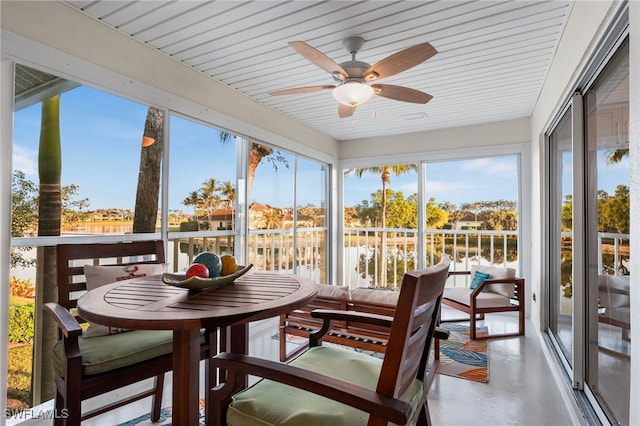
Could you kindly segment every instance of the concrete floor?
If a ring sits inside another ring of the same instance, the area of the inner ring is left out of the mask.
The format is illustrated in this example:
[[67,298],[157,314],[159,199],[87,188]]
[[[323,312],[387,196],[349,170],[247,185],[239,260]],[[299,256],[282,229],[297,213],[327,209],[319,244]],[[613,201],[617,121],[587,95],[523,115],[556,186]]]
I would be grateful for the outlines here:
[[[429,392],[429,402],[432,424],[445,426],[480,425],[576,425],[585,423],[579,414],[570,393],[558,385],[562,380],[558,369],[550,365],[541,341],[534,333],[527,332],[527,336],[489,340],[489,383],[479,383],[443,375],[437,375]],[[250,354],[276,360],[278,356],[278,341],[271,338],[277,331],[277,319],[260,322],[252,325],[250,340]],[[147,399],[86,421],[82,425],[115,425],[149,412],[151,402]],[[495,315],[487,315],[486,324],[495,332],[506,323],[515,326],[515,317]],[[162,406],[171,406],[171,375],[167,374]],[[52,420],[32,420],[20,422],[8,420],[7,425],[52,425]],[[141,386],[136,385],[117,392],[131,392]],[[526,323],[527,330],[533,330],[532,324]],[[45,409],[46,405],[39,408]]]

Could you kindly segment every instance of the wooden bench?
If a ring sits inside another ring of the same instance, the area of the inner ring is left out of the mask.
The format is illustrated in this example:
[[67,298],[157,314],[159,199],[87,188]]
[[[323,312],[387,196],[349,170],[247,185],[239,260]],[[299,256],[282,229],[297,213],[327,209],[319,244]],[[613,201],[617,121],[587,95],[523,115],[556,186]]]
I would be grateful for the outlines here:
[[[308,341],[299,345],[291,351],[287,353],[287,335],[308,339],[310,333],[321,328],[323,320],[311,317],[310,312],[317,309],[326,309],[350,311],[358,311],[389,316],[393,316],[398,296],[398,292],[359,288],[352,291],[347,287],[338,286],[320,285],[318,289],[318,295],[314,301],[300,309],[291,312],[280,317],[279,333],[280,347],[280,360],[284,362],[290,359],[308,346]],[[331,329],[323,338],[324,342],[347,346],[359,349],[383,353],[386,347],[388,330],[380,327],[358,324],[351,324],[345,321],[334,321]]]

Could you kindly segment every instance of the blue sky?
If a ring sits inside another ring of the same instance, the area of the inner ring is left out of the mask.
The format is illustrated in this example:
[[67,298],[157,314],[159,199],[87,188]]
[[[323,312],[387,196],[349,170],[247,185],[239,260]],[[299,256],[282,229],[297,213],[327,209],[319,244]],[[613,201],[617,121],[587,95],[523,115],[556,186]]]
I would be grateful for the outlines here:
[[[60,123],[63,155],[62,185],[77,184],[80,189],[80,198],[88,197],[91,203],[89,209],[108,208],[134,208],[140,153],[140,147],[147,106],[83,86],[62,94]],[[171,166],[169,200],[170,208],[191,212],[181,203],[192,191],[197,190],[209,178],[236,183],[235,142],[220,144],[218,131],[201,123],[172,116],[170,124],[171,150],[170,155]],[[447,201],[457,205],[468,202],[500,199],[517,200],[517,161],[515,156],[429,163],[427,167],[427,198],[434,197],[437,203]],[[13,167],[26,173],[27,178],[37,183],[37,154],[40,124],[40,103],[16,112],[14,126],[14,142]],[[280,163],[277,173],[271,164],[263,162],[258,169],[249,202],[256,201],[282,207],[292,206],[293,170]],[[323,173],[319,164],[302,159],[298,164],[298,200],[300,205],[321,203],[319,195],[323,190]],[[370,194],[381,188],[380,175],[366,172],[361,178],[350,174],[345,181],[345,206],[352,206],[370,199]],[[628,185],[628,160],[617,165],[601,167],[600,186],[612,195],[618,181]],[[397,176],[392,174],[390,188],[408,195],[417,191],[416,174],[412,173]],[[283,152],[289,166],[293,165],[293,155]],[[598,156],[599,163],[604,162],[604,156]]]
[[[508,156],[457,161],[433,162],[427,165],[426,180],[427,198],[434,197],[437,204],[447,201],[458,206],[463,203],[498,199],[517,200],[517,160],[515,156]],[[345,190],[356,204],[365,199],[369,200],[371,192],[381,189],[380,175],[367,172],[360,178],[353,175],[348,176],[345,182]],[[401,191],[406,196],[417,191],[417,172],[411,172],[407,174],[396,175],[391,174],[390,188],[396,191]],[[345,205],[350,205],[347,199]]]

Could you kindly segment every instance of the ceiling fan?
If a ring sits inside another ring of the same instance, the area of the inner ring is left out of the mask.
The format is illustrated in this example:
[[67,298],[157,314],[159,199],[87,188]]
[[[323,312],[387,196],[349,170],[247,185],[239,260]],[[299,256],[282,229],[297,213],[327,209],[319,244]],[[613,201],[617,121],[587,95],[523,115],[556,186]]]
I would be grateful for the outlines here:
[[322,85],[302,87],[271,91],[269,95],[285,95],[314,92],[332,89],[334,96],[339,103],[338,113],[340,118],[350,117],[354,112],[357,106],[366,102],[374,95],[380,96],[399,101],[426,104],[433,96],[418,90],[400,86],[384,84],[368,84],[399,73],[409,69],[427,60],[436,54],[437,50],[428,42],[422,43],[397,52],[383,59],[372,66],[367,63],[356,60],[356,55],[362,47],[365,41],[362,37],[349,37],[343,41],[343,45],[352,56],[351,60],[338,64],[326,55],[302,41],[294,41],[287,43],[301,55],[320,68],[328,72],[333,76],[336,83],[332,85]]

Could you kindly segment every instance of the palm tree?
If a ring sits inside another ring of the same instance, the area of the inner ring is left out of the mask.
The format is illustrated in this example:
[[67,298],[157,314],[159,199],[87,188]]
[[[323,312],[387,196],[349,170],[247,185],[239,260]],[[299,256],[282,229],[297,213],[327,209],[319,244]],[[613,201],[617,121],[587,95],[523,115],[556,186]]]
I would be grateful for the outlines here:
[[185,198],[182,202],[183,205],[188,206],[194,206],[194,213],[196,225],[196,230],[200,229],[199,225],[198,210],[202,202],[197,191],[192,191],[189,196]]
[[[236,194],[235,188],[230,181],[222,182],[219,188],[227,209],[231,209],[234,214],[235,208]],[[234,216],[236,215],[232,214],[232,229],[235,229]]]
[[155,233],[157,218],[160,184],[161,161],[163,148],[164,114],[160,109],[149,107],[145,122],[143,134],[143,142],[141,150],[133,225],[133,233]]
[[606,160],[606,164],[615,164],[621,162],[624,157],[628,157],[629,155],[629,149],[627,148],[625,149],[614,149],[605,151]]
[[273,207],[260,211],[260,216],[258,220],[259,225],[261,229],[276,229],[282,227],[283,214],[281,210]]
[[[61,148],[59,124],[59,95],[42,101],[41,125],[38,156],[39,190],[38,236],[59,236],[61,228],[62,201],[61,192]],[[42,273],[42,296],[35,299],[45,303],[57,301],[55,247],[43,247],[38,253],[37,263]],[[42,315],[41,329],[35,333],[36,339],[41,338],[35,345],[41,349],[33,351],[41,357],[45,354],[51,354],[58,338],[57,333],[57,326],[50,315]],[[40,385],[33,388],[40,389],[40,395],[34,395],[34,402],[38,403],[53,398],[54,394],[54,384],[53,363],[41,360],[34,360],[41,372]],[[42,306],[37,306],[37,317],[43,311]]]
[[[255,172],[264,157],[272,164],[273,168],[277,171],[278,167],[278,163],[283,163],[288,169],[289,165],[285,157],[279,154],[273,157],[270,156],[276,151],[271,147],[253,142],[250,142],[249,153],[248,175],[247,190],[247,194],[251,193],[253,183],[255,176]],[[234,136],[233,134],[226,132],[220,132],[219,138],[221,143],[228,143]]]
[[[386,219],[387,197],[386,189],[388,184],[390,184],[390,176],[392,171],[396,176],[413,171],[417,171],[417,164],[399,164],[397,165],[363,168],[357,168],[352,171],[360,178],[366,172],[379,174],[382,182],[381,215],[381,228],[386,228]],[[381,232],[381,246],[379,262],[379,278],[381,287],[386,287],[386,232]],[[351,172],[350,170],[347,174]]]
[[201,188],[199,193],[204,205],[206,211],[209,224],[209,229],[213,229],[212,219],[212,215],[215,209],[219,206],[221,199],[218,194],[220,187],[218,182],[214,178],[210,178],[203,183],[203,187]]

